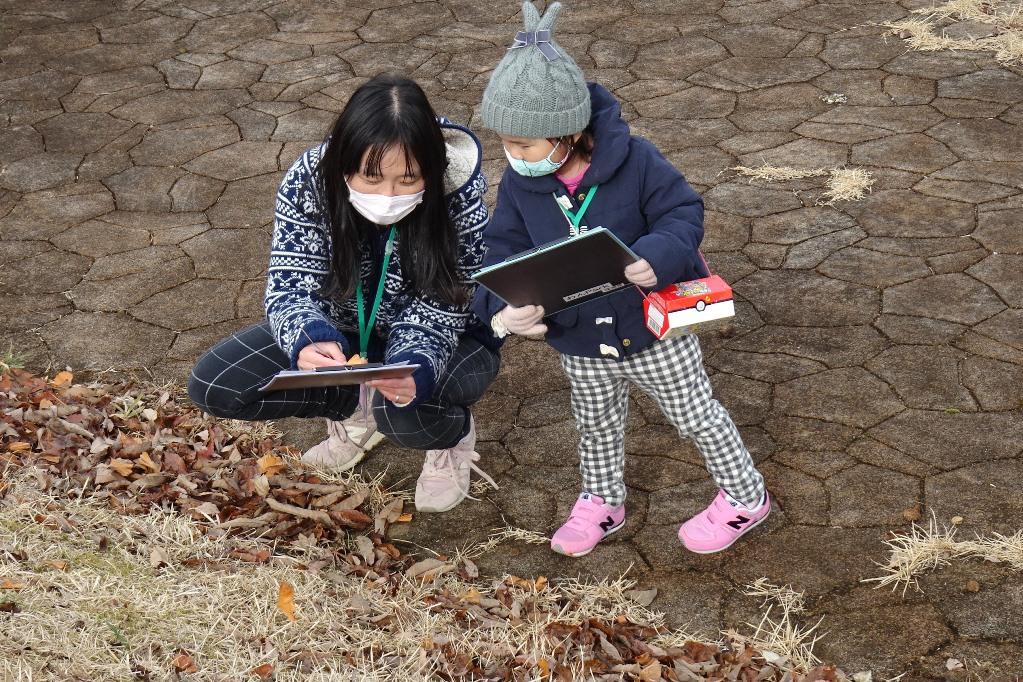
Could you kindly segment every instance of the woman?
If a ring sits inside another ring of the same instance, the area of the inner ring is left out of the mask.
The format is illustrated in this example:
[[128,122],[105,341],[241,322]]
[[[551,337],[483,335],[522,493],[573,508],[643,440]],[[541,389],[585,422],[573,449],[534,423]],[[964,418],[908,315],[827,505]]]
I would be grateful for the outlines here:
[[[302,461],[337,470],[352,468],[384,436],[400,446],[428,450],[414,498],[419,511],[447,511],[468,496],[470,469],[485,475],[476,465],[475,428],[469,406],[478,400],[499,371],[499,343],[469,310],[474,288],[469,276],[483,260],[482,230],[490,217],[482,199],[487,186],[480,169],[481,145],[469,130],[436,117],[422,89],[410,79],[380,75],[359,88],[338,117],[325,143],[306,151],[286,173],[278,193],[265,303],[268,320],[224,339],[197,362],[189,382],[189,394],[200,407],[217,416],[255,421],[291,417],[326,417],[328,438],[305,453]],[[359,387],[331,387],[259,393],[258,389],[282,369],[342,365],[356,354],[372,362],[419,364],[412,377],[370,382],[376,393],[361,405]]]

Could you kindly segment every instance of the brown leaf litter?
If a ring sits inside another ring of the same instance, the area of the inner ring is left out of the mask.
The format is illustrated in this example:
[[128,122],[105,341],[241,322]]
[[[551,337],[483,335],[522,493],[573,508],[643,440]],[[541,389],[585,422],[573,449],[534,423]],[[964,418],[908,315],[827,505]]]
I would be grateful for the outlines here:
[[756,638],[707,643],[664,627],[662,617],[647,608],[656,595],[624,579],[591,583],[546,577],[481,579],[469,552],[455,556],[409,557],[385,537],[390,524],[412,520],[403,511],[403,498],[354,477],[342,479],[304,467],[293,450],[264,428],[212,419],[179,399],[174,391],[128,384],[75,384],[70,371],[48,379],[12,367],[0,374],[0,671],[1,678],[160,679],[258,679],[637,680],[783,680],[795,682],[848,679],[833,666],[799,670],[787,657],[758,650]]

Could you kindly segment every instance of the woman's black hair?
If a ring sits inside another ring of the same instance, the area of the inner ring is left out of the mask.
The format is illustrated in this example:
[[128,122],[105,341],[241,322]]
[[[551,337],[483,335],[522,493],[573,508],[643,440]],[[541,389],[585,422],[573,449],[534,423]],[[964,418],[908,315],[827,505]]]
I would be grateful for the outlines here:
[[360,269],[360,245],[380,228],[364,218],[350,204],[346,178],[361,171],[370,176],[380,175],[381,159],[389,149],[396,147],[404,151],[409,175],[413,175],[413,159],[425,181],[423,201],[414,211],[399,222],[399,243],[397,253],[406,280],[417,294],[432,294],[452,304],[464,303],[468,294],[459,282],[456,268],[458,248],[457,232],[451,222],[445,200],[444,179],[447,163],[445,142],[434,112],[424,92],[418,84],[404,77],[386,74],[375,77],[356,90],[332,126],[317,172],[320,191],[325,198],[333,251],[332,290],[345,299],[353,294]]

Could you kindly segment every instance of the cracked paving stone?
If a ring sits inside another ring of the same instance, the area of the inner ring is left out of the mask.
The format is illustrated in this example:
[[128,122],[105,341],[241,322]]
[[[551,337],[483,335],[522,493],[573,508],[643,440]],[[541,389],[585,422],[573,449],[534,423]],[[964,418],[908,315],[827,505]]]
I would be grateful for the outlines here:
[[240,140],[237,128],[226,120],[223,124],[209,125],[199,125],[195,127],[153,128],[148,131],[141,142],[130,150],[131,159],[138,165],[159,165],[176,166],[184,164],[206,152],[217,150]]
[[[570,387],[560,363],[560,356],[543,342],[516,338],[515,343],[506,343],[503,349],[501,371],[489,390],[520,398],[543,395]],[[516,376],[528,376],[532,379],[528,382],[515,381]]]
[[[257,227],[271,223],[273,214],[275,197],[282,174],[276,172],[230,182],[211,209],[206,210],[207,217],[215,228],[244,228]],[[269,238],[264,236],[265,241],[269,244]]]
[[478,439],[482,441],[503,441],[514,425],[512,417],[517,413],[520,403],[519,399],[490,390],[485,393],[478,403],[474,404],[472,410],[476,419]]
[[517,463],[541,466],[573,466],[578,463],[577,446],[580,437],[572,421],[563,421],[551,425],[534,428],[515,427],[504,439],[504,443]]
[[192,262],[175,247],[159,246],[97,258],[84,279],[70,290],[69,295],[77,307],[82,310],[116,312],[138,303],[155,293],[188,281],[194,277]]
[[0,163],[8,164],[44,151],[43,137],[33,127],[25,125],[6,127],[4,131],[4,143],[0,148]]
[[158,125],[209,114],[223,114],[247,103],[252,99],[244,90],[228,90],[206,91],[167,90],[145,96],[116,108],[112,113],[115,117],[152,125]]
[[443,4],[436,2],[422,2],[413,4],[376,10],[362,27],[356,29],[356,33],[367,43],[401,42],[410,40],[421,34],[428,33],[443,26],[454,23],[454,16]]
[[716,352],[706,360],[706,364],[720,371],[770,383],[778,383],[826,369],[823,363],[779,353],[748,353],[723,349]]
[[709,635],[721,629],[721,611],[724,597],[732,587],[724,580],[712,573],[685,572],[672,570],[643,575],[636,589],[646,589],[656,587],[658,592],[650,608],[665,614],[668,627],[683,628],[699,627]]
[[951,322],[922,317],[882,314],[875,321],[875,326],[884,334],[895,343],[908,344],[927,344],[936,345],[948,343],[963,333],[965,326]]
[[986,182],[964,182],[944,180],[932,178],[926,178],[912,187],[915,191],[925,194],[975,204],[1001,199],[1016,193],[1013,188]]
[[938,95],[944,98],[978,100],[983,100],[1000,103],[1013,104],[1019,101],[1019,93],[1023,87],[1023,76],[1005,69],[986,69],[944,78],[938,82]]
[[650,493],[684,483],[688,483],[705,479],[708,473],[704,467],[677,461],[663,457],[638,455],[630,453],[625,462],[625,481],[628,486],[637,490]]
[[406,43],[389,43],[384,50],[379,44],[362,44],[346,50],[340,55],[351,68],[355,75],[359,76],[372,77],[384,72],[393,71],[405,73],[413,71],[433,55],[430,51],[422,50]]
[[173,339],[172,332],[132,319],[121,313],[76,312],[45,325],[40,332],[54,356],[60,363],[83,369],[88,368],[102,370],[114,367],[126,369],[141,368],[155,364],[163,358]]
[[[964,517],[959,532],[968,535],[975,533],[986,535],[992,532],[1011,534],[1017,531],[1023,523],[1023,503],[1013,483],[1023,472],[1023,463],[1018,460],[984,461],[974,458],[974,462],[955,470],[934,475],[926,479],[925,489],[928,506],[940,519],[947,519],[956,515]],[[1018,412],[1014,417],[1019,421]],[[970,449],[978,449],[977,444]]]
[[813,123],[836,124],[859,124],[881,128],[899,133],[922,132],[942,121],[943,117],[929,106],[876,107],[872,106],[843,106],[829,110],[810,119]]
[[301,140],[318,141],[324,139],[337,115],[333,112],[310,108],[306,108],[278,118],[276,128],[273,132],[271,139],[275,141],[284,141]]
[[74,181],[76,177],[76,171],[82,159],[80,155],[54,153],[50,152],[24,158],[5,165],[0,172],[0,186],[21,193],[27,193],[50,188]]
[[1023,422],[1013,413],[953,413],[910,409],[876,426],[869,431],[870,436],[915,458],[946,470],[974,462],[1017,457],[1023,449]]
[[869,370],[889,383],[907,406],[913,408],[938,410],[952,408],[964,410],[976,410],[977,406],[968,389],[960,383],[959,365],[965,354],[944,346],[933,347],[912,345],[891,347],[865,364]]
[[742,156],[739,160],[742,165],[749,166],[772,165],[799,168],[845,167],[848,155],[847,145],[815,140],[797,139],[774,148],[762,150]]
[[85,154],[97,151],[132,127],[131,122],[118,119],[106,113],[79,113],[64,113],[40,123],[35,126],[44,139],[47,151]]
[[982,409],[993,411],[1023,409],[1023,366],[980,357],[970,357],[965,360],[962,367],[963,383],[969,387],[979,402]]
[[800,450],[781,450],[773,455],[773,461],[819,479],[823,480],[857,465],[855,459],[841,452],[821,450],[819,445],[812,449]]
[[677,430],[673,427],[666,424],[649,424],[633,433],[627,435],[625,439],[625,450],[627,455],[637,455],[662,457],[700,467],[704,466],[703,460],[691,440],[681,438]]
[[[650,44],[642,44],[630,69],[638,79],[652,79],[665,78],[678,79],[683,78],[727,58],[729,53],[720,43],[702,36],[683,37]],[[722,74],[728,78],[732,77],[727,72]]]
[[135,318],[154,325],[179,331],[183,331],[232,319],[235,315],[234,300],[240,285],[233,282],[229,284],[219,280],[195,279],[157,293],[138,303],[129,311]]
[[644,100],[636,103],[636,110],[641,116],[662,119],[675,119],[721,118],[730,114],[735,106],[735,98],[732,94],[698,86],[694,86],[675,93]]
[[928,275],[931,271],[922,259],[882,253],[870,250],[851,247],[845,248],[830,256],[818,266],[818,272],[836,279],[867,284],[880,289]]
[[150,233],[145,229],[121,226],[100,220],[90,220],[74,226],[50,239],[55,246],[65,250],[94,258],[146,247],[150,242]]
[[6,263],[0,275],[0,291],[5,294],[60,293],[76,285],[90,268],[92,260],[85,256],[52,249],[29,257]]
[[787,520],[795,524],[822,526],[829,522],[828,514],[827,495],[823,483],[815,478],[804,473],[772,461],[765,464],[761,467],[766,486],[770,493],[773,504],[778,504],[783,509]]
[[928,131],[928,135],[942,142],[952,150],[960,159],[1009,162],[1018,161],[1023,154],[1023,137],[1019,133],[1018,127],[996,119],[962,119],[957,121],[947,120],[935,126]]
[[875,140],[854,145],[849,159],[855,165],[869,165],[888,166],[893,168],[922,173],[928,173],[938,170],[958,161],[957,157],[943,144],[926,135],[915,133],[894,135]]
[[502,544],[500,549],[483,555],[476,562],[481,572],[490,575],[501,575],[508,572],[509,565],[514,566],[515,575],[526,578],[533,578],[541,576],[555,576],[564,577],[591,576],[599,580],[606,578],[614,579],[643,569],[646,565],[642,557],[629,543],[616,542],[613,536],[589,554],[581,557],[567,557],[552,551],[548,544],[538,545],[528,545],[513,541]]
[[203,326],[199,326],[176,335],[172,346],[168,352],[169,358],[187,361],[194,361],[221,340],[236,332],[253,324],[258,324],[261,320],[254,318],[238,318]]
[[1023,310],[1015,309],[1008,309],[986,320],[975,327],[977,331],[996,340],[1014,347],[1023,351]]
[[722,76],[753,88],[763,88],[788,83],[799,83],[810,79],[828,70],[828,66],[815,57],[785,58],[768,60],[748,57],[733,57],[714,64],[706,69],[709,73]]
[[319,76],[335,76],[342,75],[348,77],[353,75],[347,65],[335,55],[323,55],[299,59],[294,61],[275,64],[267,67],[262,75],[261,80],[269,83],[294,84]]
[[840,367],[860,364],[877,353],[888,345],[883,336],[874,328],[867,325],[826,327],[790,327],[767,325],[746,335],[726,342],[729,348],[751,352],[761,352],[764,348],[822,362],[830,367]]
[[233,181],[260,175],[277,170],[277,157],[281,150],[280,143],[244,141],[240,141],[218,149],[207,152],[187,163],[184,167],[195,173],[226,181]]
[[886,531],[879,529],[854,529],[793,525],[789,525],[769,533],[764,533],[759,529],[744,538],[722,557],[724,572],[734,581],[745,585],[763,576],[775,584],[787,584],[804,591],[812,598],[839,589],[853,587],[862,579],[876,574],[876,564],[884,555],[883,539]]
[[718,251],[728,251],[740,249],[748,243],[750,238],[750,228],[748,219],[714,211],[706,211],[704,217],[705,234],[700,249],[706,253],[712,253]]
[[965,251],[970,251],[977,248],[977,242],[968,237],[942,237],[936,238],[920,237],[914,238],[876,237],[872,236],[859,243],[858,247],[905,256],[931,257]]
[[860,429],[830,421],[789,416],[775,415],[765,422],[764,427],[770,435],[783,449],[796,451],[829,452],[841,451],[861,433]]
[[134,166],[105,180],[106,185],[114,195],[118,209],[124,211],[157,212],[171,210],[172,200],[169,193],[173,185],[184,173],[179,168]]
[[742,426],[762,423],[771,412],[771,386],[767,383],[729,374],[718,372],[710,378],[714,391],[715,398],[725,406],[736,425]]
[[[785,414],[816,419],[831,420],[858,428],[867,428],[903,410],[904,406],[889,386],[863,369],[858,367],[835,369],[795,379],[777,386],[775,390],[776,409]],[[864,396],[869,396],[870,400],[864,400]]]
[[182,243],[181,248],[194,260],[196,277],[220,280],[245,279],[259,277],[264,274],[269,258],[270,243],[265,233],[258,230],[234,229],[220,229],[214,228]]
[[944,274],[924,278],[892,287],[884,291],[882,308],[884,313],[920,316],[967,324],[975,324],[1001,311],[1005,306],[995,293],[982,283],[964,274]]
[[966,271],[970,274],[985,283],[998,293],[1009,306],[1016,308],[1023,308],[1023,279],[1019,276],[1023,269],[1023,255],[997,253],[989,256]]
[[233,14],[229,16],[211,18],[196,22],[189,33],[179,43],[193,51],[202,52],[223,53],[247,42],[252,39],[272,34],[278,29],[273,21],[262,12],[251,12],[242,14]]
[[[776,271],[759,271],[733,285],[734,289],[752,302],[768,324],[811,326],[824,319],[834,326],[868,324],[872,321],[878,307],[879,291],[853,283],[834,280],[812,272],[789,270]],[[808,305],[807,301],[814,301],[815,305]]]
[[0,239],[44,239],[57,234],[74,225],[115,210],[114,201],[109,191],[101,185],[94,183],[77,183],[67,186],[24,195],[7,215],[0,220]]
[[764,216],[802,207],[801,202],[791,192],[753,185],[743,182],[729,182],[720,184],[704,194],[704,199],[708,206],[715,210],[750,217]]
[[839,231],[854,226],[855,222],[851,217],[833,208],[815,206],[757,218],[753,222],[752,238],[754,241],[778,244],[794,244],[805,240]]
[[565,389],[526,398],[522,401],[515,419],[515,425],[530,428],[549,425],[571,419],[570,406],[570,389]]
[[[891,190],[873,193],[848,209],[861,227],[872,236],[889,237],[933,237],[966,235],[973,231],[975,222],[974,207],[968,204],[927,196],[913,191],[901,190]],[[941,220],[934,220],[934,216],[941,216]]]
[[839,597],[832,597],[816,610],[827,614],[826,623],[831,632],[842,632],[841,636],[822,638],[814,652],[819,656],[823,653],[830,660],[841,660],[848,669],[869,670],[879,675],[890,676],[899,675],[939,645],[950,640],[954,634],[945,623],[941,613],[931,604],[898,604],[886,606],[873,606],[850,611],[841,607]]
[[[984,584],[979,592],[973,593],[963,590],[948,590],[944,598],[936,601],[936,606],[961,636],[1018,642],[1023,638],[1023,621],[1016,616],[1023,607],[1023,585],[1017,580],[1010,579],[994,585]],[[1020,666],[1020,658],[1008,665]],[[975,664],[972,655],[966,657],[970,663]]]
[[1023,163],[976,161],[961,161],[933,174],[933,178],[969,181],[981,178],[993,183],[1019,187],[1023,186]]
[[[921,483],[916,477],[864,464],[858,464],[853,467],[830,477],[826,483],[830,500],[830,524],[845,528],[875,526],[900,526],[906,524],[903,511],[914,507],[921,499]],[[864,504],[867,499],[870,503]]]

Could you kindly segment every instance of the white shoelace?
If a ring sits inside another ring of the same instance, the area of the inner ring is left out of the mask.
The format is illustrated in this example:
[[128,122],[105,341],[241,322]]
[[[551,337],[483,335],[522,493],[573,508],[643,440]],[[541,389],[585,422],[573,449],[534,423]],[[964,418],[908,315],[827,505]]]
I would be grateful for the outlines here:
[[464,461],[469,467],[470,471],[475,471],[491,485],[498,490],[496,482],[485,472],[474,463],[480,459],[479,453],[473,451],[466,455],[457,455],[452,447],[448,449],[428,451],[424,463],[422,476],[429,478],[438,478],[447,479],[455,483],[463,494],[471,500],[479,501],[469,493],[468,487],[462,488],[459,484],[457,475],[459,464]]

